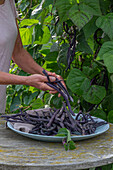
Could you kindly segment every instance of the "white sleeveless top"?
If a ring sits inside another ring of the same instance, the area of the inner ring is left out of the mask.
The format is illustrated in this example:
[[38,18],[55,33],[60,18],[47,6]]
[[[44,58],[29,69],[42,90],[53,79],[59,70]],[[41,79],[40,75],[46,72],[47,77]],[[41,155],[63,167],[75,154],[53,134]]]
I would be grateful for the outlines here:
[[[16,16],[16,11],[15,7],[14,0],[5,0],[4,4],[0,5],[0,71],[7,72],[9,72],[10,63],[14,47],[17,35],[17,28],[15,20]],[[6,101],[6,85],[0,85],[0,113],[5,113]]]

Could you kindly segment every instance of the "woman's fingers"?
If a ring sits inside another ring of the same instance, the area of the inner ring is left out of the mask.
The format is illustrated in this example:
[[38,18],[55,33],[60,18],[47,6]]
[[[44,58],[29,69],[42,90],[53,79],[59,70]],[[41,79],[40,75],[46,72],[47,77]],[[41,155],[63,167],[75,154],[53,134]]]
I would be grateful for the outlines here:
[[[43,82],[48,82],[48,80],[46,76],[40,75],[40,81]],[[49,78],[51,82],[53,82],[57,79],[53,76],[50,76]]]
[[51,94],[54,94],[59,92],[55,90],[54,90],[48,92]]
[[40,84],[36,87],[39,88],[41,90],[45,91],[48,90],[52,92],[50,93],[54,93],[54,89],[49,86],[45,83],[38,83]]

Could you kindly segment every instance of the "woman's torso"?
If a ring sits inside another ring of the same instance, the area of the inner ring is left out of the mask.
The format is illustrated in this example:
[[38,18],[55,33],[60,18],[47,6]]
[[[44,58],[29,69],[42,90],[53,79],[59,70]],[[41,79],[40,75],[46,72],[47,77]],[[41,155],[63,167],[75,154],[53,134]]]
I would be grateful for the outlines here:
[[[4,4],[0,5],[0,71],[7,72],[9,71],[10,63],[12,55],[12,54],[14,47],[17,35],[17,28],[15,20],[16,19],[15,17],[14,10],[12,4],[13,6],[13,0],[5,0]],[[4,113],[5,109],[6,90],[6,86],[2,85],[0,85],[0,113]]]

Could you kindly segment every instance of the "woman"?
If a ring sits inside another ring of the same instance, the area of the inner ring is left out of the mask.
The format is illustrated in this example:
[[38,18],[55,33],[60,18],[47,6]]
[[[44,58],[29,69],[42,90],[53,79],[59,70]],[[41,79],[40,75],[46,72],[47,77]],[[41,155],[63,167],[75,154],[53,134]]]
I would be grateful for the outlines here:
[[[36,63],[27,51],[23,48],[19,32],[19,30],[16,18],[16,11],[15,7],[14,0],[0,0],[0,113],[4,113],[5,112],[6,94],[6,85],[11,84],[19,84],[32,86],[44,91],[49,89],[49,93],[56,93],[56,91],[50,87],[46,85],[47,80],[46,76],[44,76],[42,72],[43,68]],[[26,72],[27,72],[33,75],[30,76],[20,76],[7,73],[9,72],[10,63],[11,59],[12,58],[15,63]],[[48,72],[48,74],[53,76],[55,77],[51,77],[51,81],[54,81],[56,76],[57,77],[61,79],[61,77],[56,75],[55,73]]]

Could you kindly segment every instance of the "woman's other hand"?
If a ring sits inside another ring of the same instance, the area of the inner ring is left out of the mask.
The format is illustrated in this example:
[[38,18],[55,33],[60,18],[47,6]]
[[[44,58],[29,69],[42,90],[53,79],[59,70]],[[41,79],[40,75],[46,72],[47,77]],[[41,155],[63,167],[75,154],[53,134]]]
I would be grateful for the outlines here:
[[[46,71],[48,74],[49,75],[59,79],[59,80],[63,80],[61,81],[64,87],[66,88],[65,82],[64,82],[63,78],[59,75],[57,75],[54,71],[53,73],[48,71]],[[56,90],[52,91],[50,89],[49,93],[54,94],[58,92]],[[59,93],[58,96],[59,97],[62,95]]]

